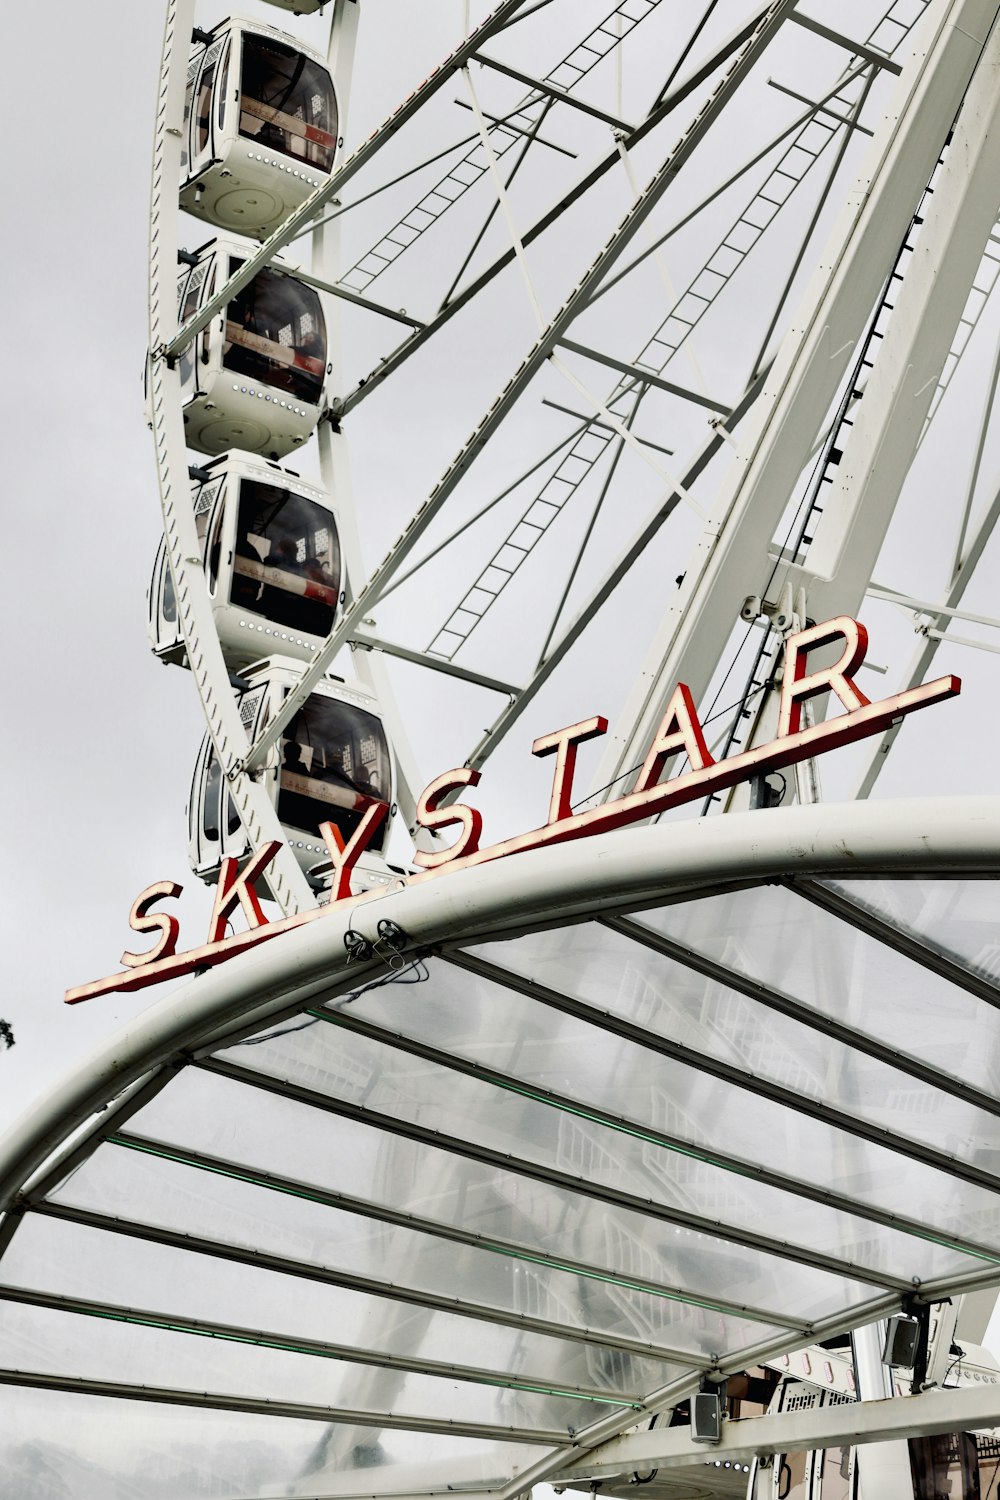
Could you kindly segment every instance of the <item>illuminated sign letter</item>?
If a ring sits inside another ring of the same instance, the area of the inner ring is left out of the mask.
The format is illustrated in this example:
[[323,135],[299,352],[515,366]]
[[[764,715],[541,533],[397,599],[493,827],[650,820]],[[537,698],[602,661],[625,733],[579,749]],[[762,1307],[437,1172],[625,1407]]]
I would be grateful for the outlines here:
[[672,694],[633,791],[637,793],[646,791],[658,784],[667,760],[680,751],[685,751],[693,772],[701,771],[715,764],[708,750],[690,691],[686,685],[679,683]]
[[[867,653],[868,639],[866,628],[850,617],[841,616],[792,635],[785,643],[784,670],[780,698],[776,738],[780,740],[801,731],[801,704],[807,699],[829,691],[833,691],[848,712],[867,707],[870,701],[854,684],[851,674],[859,668]],[[843,639],[844,649],[836,664],[806,675],[806,660],[808,652]]]
[[254,888],[254,883],[269,865],[282,845],[281,841],[271,840],[249,862],[241,875],[237,875],[237,860],[230,857],[223,858],[207,938],[208,945],[224,939],[228,917],[238,903],[242,908],[249,927],[254,928],[266,925],[267,921]]
[[456,842],[448,848],[437,852],[415,851],[413,858],[415,863],[426,869],[434,869],[478,850],[482,827],[482,813],[464,804],[456,803],[443,808],[439,806],[441,798],[450,791],[467,786],[477,786],[481,778],[481,772],[464,766],[447,772],[435,778],[425,789],[417,802],[416,821],[422,827],[429,830],[437,830],[456,824],[462,824],[462,830]]
[[532,753],[538,757],[556,753],[556,758],[548,819],[550,825],[572,816],[572,793],[578,745],[588,740],[605,734],[608,726],[606,719],[599,715],[536,739],[532,746]]
[[320,825],[320,830],[331,856],[332,874],[330,902],[334,903],[352,895],[351,886],[351,877],[358,858],[365,850],[389,811],[388,804],[381,801],[371,801],[366,807],[360,821],[346,844],[338,827],[330,821]]
[[148,908],[159,898],[178,898],[183,888],[174,881],[164,880],[148,886],[135,900],[129,914],[129,925],[135,931],[140,933],[158,931],[162,934],[153,947],[145,953],[139,954],[126,950],[121,957],[121,962],[128,967],[138,967],[175,954],[179,930],[178,917],[163,912],[151,913]]

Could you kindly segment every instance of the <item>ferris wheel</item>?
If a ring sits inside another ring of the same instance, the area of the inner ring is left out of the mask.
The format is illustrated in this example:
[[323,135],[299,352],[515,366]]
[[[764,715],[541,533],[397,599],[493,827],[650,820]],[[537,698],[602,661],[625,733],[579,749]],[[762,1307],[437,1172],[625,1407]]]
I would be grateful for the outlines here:
[[[711,728],[728,751],[768,735],[781,640],[808,618],[858,611],[868,589],[883,608],[913,611],[923,642],[905,682],[921,681],[987,547],[996,515],[979,483],[997,374],[990,375],[965,502],[954,511],[954,565],[939,600],[871,580],[914,454],[952,414],[947,393],[991,335],[988,296],[997,267],[992,209],[969,172],[958,204],[947,143],[976,59],[957,61],[952,23],[927,4],[898,0],[856,27],[777,4],[756,10],[713,4],[681,24],[667,0],[624,0],[616,6],[508,3],[487,14],[357,149],[344,147],[360,4],[280,6],[331,17],[325,49],[263,20],[228,19],[208,32],[196,26],[192,2],[168,7],[152,198],[149,402],[166,524],[150,596],[152,639],[162,658],[190,665],[209,723],[190,806],[192,862],[210,880],[223,857],[280,838],[271,893],[287,912],[314,901],[326,853],[314,830],[328,813],[346,836],[375,798],[410,828],[427,769],[413,749],[430,695],[456,761],[478,771],[506,746],[537,698],[558,700],[568,658],[618,699],[620,713],[594,786],[626,787],[676,679],[711,699]],[[416,456],[392,502],[352,489],[347,452],[355,435]],[[926,371],[890,476],[881,440],[896,387],[881,375],[911,340]],[[376,568],[365,563],[360,538],[379,508],[401,532]],[[949,289],[919,290],[905,272],[918,253],[949,265]],[[218,232],[195,253],[180,247],[175,177],[182,208]],[[755,789],[766,800],[815,797],[815,776],[800,770],[794,787]],[[892,731],[857,774],[866,795],[883,767]],[[904,97],[897,79],[914,44],[928,50]],[[873,169],[868,200],[855,203],[849,187],[865,160]],[[393,878],[377,849],[359,876],[370,884]],[[633,695],[623,698],[621,657],[638,667]],[[903,111],[892,139],[880,125],[888,109]],[[832,234],[840,265],[819,259]]]
[[[976,912],[969,951],[924,942],[896,888],[861,898],[822,877],[846,867],[821,849],[789,889],[779,818],[721,819],[720,811],[820,800],[817,765],[735,786],[657,844],[655,881],[613,846],[591,869],[564,844],[513,875],[502,860],[470,926],[427,883],[398,888],[429,773],[448,761],[481,782],[489,817],[521,799],[531,736],[599,708],[615,714],[584,807],[633,791],[675,683],[684,682],[721,757],[775,739],[782,652],[811,622],[864,613],[878,624],[875,672],[904,692],[950,641],[989,668],[996,622],[982,601],[1000,498],[987,484],[995,465],[998,13],[995,0],[789,1],[521,0],[433,9],[373,0],[278,0],[217,22],[191,0],[167,0],[153,171],[147,397],[165,529],[149,592],[151,645],[172,671],[188,670],[206,713],[188,810],[191,865],[210,884],[268,852],[267,892],[288,915],[316,913],[332,891],[324,822],[343,839],[370,828],[354,890],[379,892],[413,938],[405,970],[388,921],[383,973],[335,911],[222,975],[205,975],[137,1021],[121,1049],[44,1109],[0,1163],[0,1298],[13,1313],[0,1382],[23,1393],[159,1406],[209,1419],[226,1493],[369,1494],[425,1496],[456,1489],[513,1500],[541,1479],[651,1493],[848,1500],[855,1473],[819,1455],[770,1470],[752,1455],[655,1474],[607,1452],[621,1434],[741,1377],[746,1407],[769,1404],[795,1352],[821,1346],[827,1406],[877,1392],[878,1354],[851,1367],[833,1341],[912,1302],[915,1282],[942,1298],[995,1280],[997,1174],[988,1148],[952,1152],[940,1130],[984,1141],[1000,1110],[977,1005],[1000,1006],[993,914]],[[868,872],[997,872],[969,808],[912,829],[880,823]],[[912,734],[894,722],[847,770],[864,797]],[[823,986],[838,963],[861,970],[861,938],[876,956],[842,1012]],[[800,946],[776,972],[772,922],[780,904]],[[403,1010],[395,983],[433,970],[432,1000]],[[363,69],[395,106],[380,125],[364,119]],[[750,821],[761,829],[712,865],[713,836]],[[259,1430],[285,1425],[275,1473],[252,1450]],[[928,1022],[941,994],[957,1001],[946,1047]],[[888,1015],[884,1030],[850,1007],[873,986]],[[946,1371],[955,1323],[942,1311],[933,1358]],[[799,806],[787,827],[844,831]],[[890,1086],[900,1092],[902,1124],[879,1113]],[[415,852],[430,861],[442,850],[424,825]]]

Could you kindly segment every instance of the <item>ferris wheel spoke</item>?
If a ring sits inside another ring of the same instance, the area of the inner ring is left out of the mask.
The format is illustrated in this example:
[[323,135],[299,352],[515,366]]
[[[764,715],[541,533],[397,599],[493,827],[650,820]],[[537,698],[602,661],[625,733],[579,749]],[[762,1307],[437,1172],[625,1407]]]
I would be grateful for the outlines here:
[[[602,22],[585,35],[542,80],[536,80],[488,57],[476,55],[475,60],[526,84],[530,91],[508,116],[491,123],[492,149],[499,159],[514,147],[518,135],[534,140],[541,122],[556,101],[594,113],[593,108],[572,97],[570,92],[610,53],[620,48],[626,37],[661,4],[664,0],[632,0],[633,11],[627,10],[630,0],[620,0]],[[478,149],[473,149],[439,181],[345,273],[361,291],[398,261],[415,242],[444,218],[450,208],[485,176],[488,168]],[[595,115],[616,128],[632,129],[597,110]],[[616,19],[622,24],[619,32],[609,30],[609,23]],[[633,13],[636,2],[644,8],[638,16]],[[595,48],[592,44],[599,35],[605,40]]]
[[1000,218],[991,232],[976,276],[973,281],[967,306],[960,321],[932,401],[920,440],[922,445],[937,414],[938,410],[990,299],[1000,273]]
[[[680,496],[672,491],[663,497],[653,512],[637,531],[576,613],[573,619],[514,701],[485,733],[466,760],[466,764],[477,769],[482,767],[544,686],[612,596],[680,503]],[[725,434],[735,429],[761,394],[770,369],[764,369],[754,380],[736,405],[727,421],[716,427],[685,470],[681,481],[691,488],[726,442]]]
[[[625,449],[625,442],[619,437],[614,449],[608,471],[600,487],[582,538],[576,550],[576,555],[570,568],[561,594],[552,613],[551,622],[537,659],[535,670],[540,670],[545,664],[556,632],[602,511],[607,497],[615,478],[618,466]],[[627,429],[631,430],[646,392],[645,389],[639,391],[631,413],[626,422]]]
[[[467,253],[446,292],[439,306],[438,312],[448,306],[462,278],[468,269],[499,209],[499,198],[489,208],[478,231],[474,237]],[[527,157],[528,150],[533,141],[540,138],[538,133],[551,108],[551,100],[539,115],[538,120],[527,137],[518,158],[504,182],[504,190],[509,189]],[[491,149],[491,144],[480,129],[480,140],[485,149]],[[470,103],[470,110],[475,108]]]
[[[334,415],[339,421],[380,387],[448,321],[516,258],[516,251],[511,246],[499,252],[490,264],[448,302],[427,325],[383,359],[360,380],[354,390],[331,406]],[[736,28],[669,93],[623,143],[630,151],[707,82],[751,41],[774,6],[768,5],[757,10],[752,18]],[[522,246],[528,246],[553,225],[621,160],[617,143],[568,190],[562,193],[521,235]],[[686,157],[689,138],[700,138],[708,123],[716,118],[735,90],[721,87],[703,104],[680,144]],[[588,288],[587,301],[596,299],[599,287]],[[772,40],[780,22],[767,32],[768,43]],[[644,208],[640,220],[644,220],[649,209]]]
[[[948,634],[949,621],[962,615],[961,602],[1000,520],[1000,481],[995,486],[992,498],[964,550],[961,563],[954,568],[951,582],[938,608],[913,600],[906,600],[907,607],[915,606],[918,614],[925,616],[927,622],[921,629],[922,638],[902,678],[904,690],[925,680],[941,645],[953,637]],[[902,727],[898,723],[869,743],[854,794],[859,801],[869,796],[886,764],[888,755]],[[887,591],[871,589],[867,591],[875,597],[887,597]],[[980,623],[997,624],[980,617]],[[977,642],[995,651],[998,647]]]
[[796,0],[772,0],[737,51],[724,76],[680,140],[658,168],[639,201],[627,213],[570,296],[542,334],[422,507],[417,511],[397,545],[362,590],[258,738],[243,763],[243,769],[251,770],[260,764],[289,721],[300,708],[350,634],[379,599],[384,582],[389,580],[457,487],[465,473],[522,394],[589,297],[618,258],[723,109],[772,43]]
[[864,80],[860,96],[844,123],[846,127],[816,202],[798,251],[787,273],[781,290],[775,300],[774,311],[759,345],[754,364],[754,369],[764,357],[786,306],[797,275],[802,265],[839,176],[851,141],[852,129],[857,128],[858,120],[875,80],[873,71]]
[[[571,499],[604,451],[584,455],[578,443],[511,529],[428,648],[451,661],[464,646]],[[781,211],[836,133],[831,125],[816,151],[802,145],[801,131],[705,266],[714,283],[709,296],[701,297],[689,320],[681,318],[678,312],[706,272],[699,272],[638,358],[665,368],[761,237],[760,216],[753,217],[756,204],[779,204],[770,221]],[[558,347],[604,364],[627,377],[608,401],[610,408],[634,385],[659,389],[722,413],[728,412],[724,404],[663,379],[660,375],[564,337]],[[839,168],[850,136],[847,131],[813,212],[812,219],[776,304],[776,310],[752,368],[758,365]],[[769,196],[767,189],[780,176],[794,183],[779,199]],[[793,175],[786,168],[792,150],[805,155],[806,165]],[[717,255],[728,252],[731,258],[724,275],[710,270]],[[858,70],[830,96],[844,98],[846,86],[865,70]],[[870,85],[870,76],[853,110],[860,113]],[[749,239],[738,240],[740,227],[755,229]],[[583,473],[571,471],[572,464],[583,466]],[[664,332],[673,322],[674,330],[669,337]],[[732,243],[742,245],[739,253]]]

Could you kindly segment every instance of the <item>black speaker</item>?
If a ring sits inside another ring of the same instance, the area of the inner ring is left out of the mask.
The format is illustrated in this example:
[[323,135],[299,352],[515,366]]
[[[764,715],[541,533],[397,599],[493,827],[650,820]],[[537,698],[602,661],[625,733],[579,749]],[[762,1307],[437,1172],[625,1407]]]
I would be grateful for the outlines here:
[[691,1397],[691,1416],[690,1427],[692,1441],[707,1444],[717,1444],[721,1439],[721,1401],[719,1395],[713,1392],[699,1392]]
[[891,1367],[913,1368],[917,1352],[920,1325],[917,1319],[904,1315],[896,1315],[888,1321],[885,1345],[882,1356],[882,1363]]

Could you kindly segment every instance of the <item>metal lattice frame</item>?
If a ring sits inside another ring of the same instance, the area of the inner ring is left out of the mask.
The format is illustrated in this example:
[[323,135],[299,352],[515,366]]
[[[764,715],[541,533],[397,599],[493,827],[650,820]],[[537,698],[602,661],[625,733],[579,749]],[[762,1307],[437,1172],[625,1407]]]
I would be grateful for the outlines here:
[[[410,829],[420,779],[384,666],[385,657],[397,656],[458,682],[486,687],[511,701],[466,759],[481,766],[564,660],[761,392],[764,411],[785,377],[763,369],[734,410],[664,376],[674,357],[746,260],[770,224],[840,138],[812,220],[813,231],[853,130],[869,131],[859,116],[876,72],[900,73],[892,55],[904,42],[925,4],[902,11],[894,3],[864,43],[851,41],[819,23],[811,27],[855,59],[824,95],[771,144],[781,147],[766,177],[631,365],[569,335],[576,318],[663,245],[664,236],[622,269],[622,255],[705,131],[739,97],[741,84],[786,19],[802,22],[790,6],[763,6],[700,59],[680,82],[675,81],[686,58],[698,56],[699,23],[659,97],[639,125],[628,125],[573,97],[596,63],[617,49],[657,7],[643,0],[641,11],[618,5],[566,54],[566,78],[557,66],[520,105],[528,113],[480,116],[480,141],[452,162],[440,184],[454,181],[455,189],[431,189],[435,210],[404,214],[393,229],[355,264],[360,272],[336,275],[338,222],[347,204],[309,229],[320,209],[375,161],[381,149],[472,59],[516,78],[531,78],[498,62],[483,48],[517,22],[523,2],[500,5],[180,331],[156,290],[157,323],[151,334],[150,362],[168,549],[193,664],[211,732],[252,843],[280,832],[254,777],[287,721],[336,657],[350,643],[361,675],[379,692],[400,766],[400,803]],[[409,250],[446,216],[450,208],[482,179],[494,178],[499,192],[476,243],[500,207],[515,241],[457,291],[459,276],[438,313],[426,322],[405,316],[412,332],[334,409],[336,431],[322,425],[319,453],[325,478],[334,484],[347,514],[346,547],[351,599],[340,621],[297,688],[254,746],[247,745],[230,709],[223,664],[201,605],[200,566],[172,474],[183,473],[171,389],[170,361],[249,278],[288,242],[310,231],[324,272],[306,278],[379,316],[392,310],[365,297],[372,282],[405,261]],[[725,70],[655,175],[387,557],[366,583],[352,507],[342,426],[357,402],[405,367],[408,360],[609,171],[623,163],[630,173],[629,153]],[[610,365],[625,373],[593,415],[582,414],[576,430],[556,451],[559,463],[468,592],[444,633],[423,651],[415,643],[386,641],[362,626],[373,607],[423,566],[429,555],[413,560],[428,527],[445,509],[470,466],[514,409],[546,359],[558,358],[557,348]],[[587,479],[609,457],[611,465],[588,529],[588,539],[622,453],[630,445],[656,465],[655,446],[631,429],[645,397],[658,388],[707,406],[721,415],[716,429],[671,493],[561,633],[557,628],[569,598],[583,550],[564,581],[535,671],[527,682],[505,679],[453,659]],[[497,173],[500,158],[517,147],[517,171],[530,149],[547,150],[540,144],[542,122],[554,106],[580,110],[616,125],[620,138],[553,206],[522,232],[511,221]],[[932,98],[930,137],[916,150],[904,130],[892,155],[893,171],[903,155],[913,193],[927,180],[927,169],[919,152],[936,153],[973,65],[971,56],[950,71],[937,57],[911,76],[910,97]],[[165,92],[158,126],[153,286],[160,287],[169,258],[159,184],[167,180],[179,147],[167,114],[179,107],[175,80],[171,105]],[[331,53],[339,70],[338,85],[346,101],[357,7],[342,3],[334,12]],[[285,910],[311,899],[291,858],[280,856],[276,891]],[[192,6],[169,8],[164,91],[172,75],[173,35],[185,35]],[[887,248],[899,242],[906,214],[899,215],[899,228],[883,204],[869,216],[878,226],[878,241]],[[879,259],[853,222],[840,230],[854,258],[877,268]],[[656,697],[638,719],[635,707],[626,710],[627,744],[634,744],[655,711]],[[850,287],[855,328],[865,318],[873,291]],[[703,200],[707,203],[768,155],[763,148]],[[952,5],[938,20],[938,35],[953,38]],[[757,528],[769,531],[760,507],[750,507]],[[972,27],[975,5],[957,8]],[[617,757],[618,776],[631,750]],[[772,329],[788,290],[787,285],[772,319]]]

